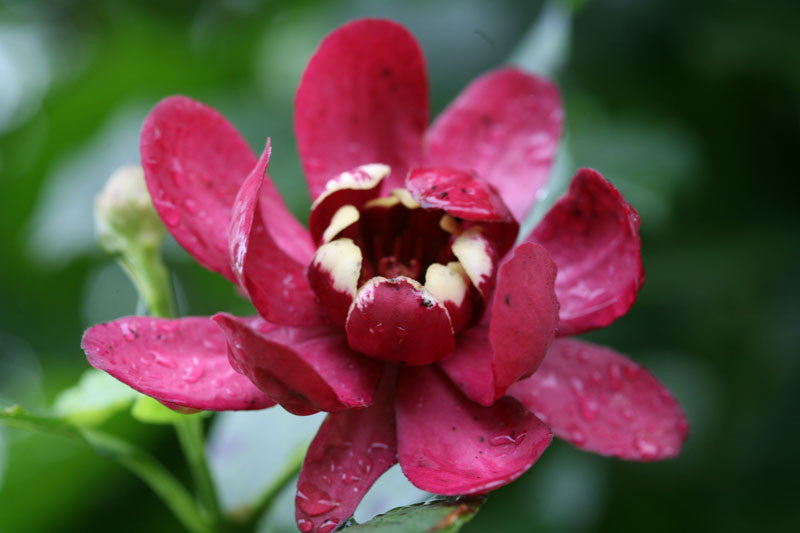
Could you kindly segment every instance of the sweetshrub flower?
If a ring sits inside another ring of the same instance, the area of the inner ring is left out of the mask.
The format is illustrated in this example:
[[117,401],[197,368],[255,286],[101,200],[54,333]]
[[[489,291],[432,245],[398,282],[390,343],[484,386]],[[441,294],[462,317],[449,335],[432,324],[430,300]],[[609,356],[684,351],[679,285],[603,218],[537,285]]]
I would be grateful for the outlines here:
[[308,230],[291,215],[267,175],[270,147],[257,159],[234,127],[215,111],[182,95],[167,98],[150,111],[141,133],[142,164],[154,205],[170,233],[200,264],[228,278],[249,297],[260,316],[241,318],[225,314],[172,320],[131,316],[90,328],[82,341],[90,363],[171,407],[214,410],[259,409],[278,404],[295,415],[330,412],[311,445],[300,473],[296,502],[299,529],[328,532],[349,516],[374,481],[397,461],[413,485],[436,494],[482,494],[515,480],[537,460],[555,434],[584,449],[632,460],[653,460],[677,455],[688,429],[683,412],[671,394],[644,368],[609,349],[566,337],[605,326],[629,310],[643,281],[638,216],[611,184],[593,170],[580,169],[566,193],[533,231],[516,246],[519,223],[544,189],[561,132],[562,110],[557,89],[548,81],[508,67],[478,77],[428,128],[428,83],[421,49],[409,31],[390,21],[369,19],[348,23],[325,38],[303,74],[295,103],[295,127],[299,151],[313,203]]

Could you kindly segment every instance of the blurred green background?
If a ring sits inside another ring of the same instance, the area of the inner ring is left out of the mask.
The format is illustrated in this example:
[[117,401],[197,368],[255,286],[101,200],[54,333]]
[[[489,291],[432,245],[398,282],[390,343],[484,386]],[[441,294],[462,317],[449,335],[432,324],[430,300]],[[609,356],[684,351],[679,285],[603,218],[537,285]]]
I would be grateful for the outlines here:
[[[91,324],[135,312],[136,295],[120,269],[94,243],[91,215],[92,197],[116,166],[137,161],[138,130],[146,111],[167,94],[184,93],[220,109],[257,148],[271,135],[274,149],[270,172],[296,214],[306,218],[309,204],[292,137],[292,98],[302,69],[321,38],[344,21],[363,16],[386,16],[404,23],[419,37],[427,56],[435,114],[472,78],[510,59],[554,76],[564,92],[567,140],[558,169],[563,177],[581,166],[595,167],[619,187],[641,214],[647,282],[630,314],[589,338],[614,347],[649,366],[677,395],[691,419],[691,435],[679,459],[659,464],[631,464],[582,453],[558,441],[522,480],[497,492],[465,531],[800,531],[800,424],[800,219],[797,157],[800,141],[800,1],[741,2],[718,0],[594,0],[568,3],[502,0],[417,1],[76,1],[0,1],[0,406],[16,402],[42,411],[88,367],[78,344],[82,331]],[[162,504],[132,475],[76,443],[0,428],[0,532],[115,530],[175,531],[180,527]],[[223,279],[202,269],[171,241],[165,251],[174,271],[182,314],[248,313],[248,306]],[[138,424],[122,413],[108,422],[109,430],[140,442],[187,480],[175,438],[167,428]]]

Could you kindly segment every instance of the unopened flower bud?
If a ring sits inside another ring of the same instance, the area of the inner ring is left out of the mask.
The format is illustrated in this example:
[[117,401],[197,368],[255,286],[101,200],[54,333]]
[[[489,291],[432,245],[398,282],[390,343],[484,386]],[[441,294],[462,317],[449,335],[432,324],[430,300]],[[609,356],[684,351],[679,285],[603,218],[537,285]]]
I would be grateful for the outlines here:
[[143,169],[136,164],[119,168],[112,174],[95,200],[95,208],[94,212],[97,238],[104,249],[111,253],[124,253],[131,247],[150,249],[159,247],[165,235],[165,229],[153,206],[144,178]]

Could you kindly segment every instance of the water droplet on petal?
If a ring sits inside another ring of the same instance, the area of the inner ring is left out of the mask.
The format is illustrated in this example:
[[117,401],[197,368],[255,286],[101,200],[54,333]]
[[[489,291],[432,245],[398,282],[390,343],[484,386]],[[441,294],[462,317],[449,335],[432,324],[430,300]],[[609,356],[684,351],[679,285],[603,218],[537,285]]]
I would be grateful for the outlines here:
[[329,533],[335,529],[339,525],[339,521],[334,519],[330,519],[322,523],[318,529],[319,533]]
[[297,521],[298,529],[303,533],[309,533],[313,528],[313,522],[304,518],[302,518]]
[[642,459],[654,459],[658,456],[659,450],[658,444],[643,438],[637,437],[634,442],[634,445],[641,455]]
[[616,390],[620,390],[622,386],[622,371],[619,364],[614,363],[608,364],[608,372],[610,385],[612,389]]
[[191,198],[187,198],[183,201],[183,205],[186,210],[189,214],[194,215],[196,214],[198,210],[196,202],[192,199]]
[[635,413],[633,409],[629,406],[625,406],[620,409],[620,415],[627,420],[633,420]]
[[174,227],[178,225],[180,221],[180,215],[171,204],[161,203],[161,215],[164,222],[167,226]]
[[590,422],[596,419],[598,415],[598,406],[596,402],[584,396],[579,396],[578,399],[581,416],[587,421]]
[[153,358],[156,363],[166,368],[176,368],[176,363],[172,360],[155,351],[152,350],[148,352]]
[[204,374],[204,369],[195,358],[195,361],[193,365],[184,368],[183,373],[181,377],[182,380],[188,383],[196,383]]
[[340,505],[339,501],[332,500],[328,494],[314,485],[309,483],[305,483],[298,487],[297,496],[297,503],[301,510],[310,516],[316,516],[330,511]]
[[574,429],[570,434],[568,439],[573,445],[580,446],[586,443],[586,435],[578,429]]

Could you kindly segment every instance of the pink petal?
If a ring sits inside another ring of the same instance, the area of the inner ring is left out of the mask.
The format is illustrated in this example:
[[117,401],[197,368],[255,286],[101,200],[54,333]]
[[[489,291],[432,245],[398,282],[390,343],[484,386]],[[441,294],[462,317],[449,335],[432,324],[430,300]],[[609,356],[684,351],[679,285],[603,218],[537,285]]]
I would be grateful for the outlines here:
[[552,428],[555,434],[582,449],[629,460],[648,461],[673,457],[678,454],[688,433],[688,422],[679,404],[666,388],[643,367],[608,348],[573,339],[559,339],[553,345],[540,369],[531,377],[512,386],[508,393],[521,401]]
[[299,478],[296,502],[296,519],[301,531],[329,531],[352,515],[361,500],[377,478],[396,462],[397,445],[394,408],[395,392],[395,379],[388,375],[383,380],[371,406],[361,410],[351,409],[329,414],[317,433],[307,452]]
[[472,172],[444,167],[413,168],[406,179],[406,187],[421,206],[430,209],[441,209],[451,216],[473,222],[479,222],[498,248],[499,256],[504,255],[513,244],[517,236],[519,226],[501,198],[491,185],[475,177]]
[[310,325],[322,323],[324,319],[306,275],[307,266],[313,256],[313,246],[306,231],[296,227],[296,221],[288,212],[280,199],[265,197],[259,193],[265,179],[270,150],[269,143],[255,167],[244,182],[234,202],[229,231],[229,248],[231,269],[239,285],[244,289],[261,316],[270,322],[288,325]]
[[453,327],[445,307],[416,281],[402,276],[391,279],[374,277],[360,289],[347,317],[346,330],[348,343],[352,349],[369,356],[391,362],[410,365],[426,365],[443,358],[452,353],[455,346]]
[[[171,234],[200,264],[234,281],[227,255],[227,231],[231,207],[242,182],[257,162],[250,147],[233,126],[215,110],[185,96],[173,96],[163,100],[150,112],[145,120],[140,137],[141,158],[147,184],[155,207]],[[277,191],[270,181],[263,189],[262,195],[279,198]]]
[[540,365],[555,336],[558,319],[558,302],[555,295],[554,284],[556,277],[556,268],[545,249],[531,243],[524,243],[515,249],[511,258],[500,268],[492,305],[489,326],[481,325],[471,328],[462,335],[454,355],[440,363],[442,368],[470,399],[483,405],[491,405],[495,400],[503,395],[510,385],[522,378],[531,375]]
[[517,401],[504,397],[490,407],[481,406],[468,400],[434,367],[401,368],[397,392],[398,458],[405,475],[415,486],[434,493],[446,495],[484,493],[511,482],[531,467],[551,441],[552,435],[548,428]]
[[362,19],[345,24],[324,39],[304,72],[295,100],[295,129],[300,155],[312,199],[321,193],[327,181],[342,172],[366,163],[383,163],[391,166],[392,172],[385,189],[401,187],[408,167],[420,157],[423,135],[428,119],[428,87],[424,61],[420,47],[412,35],[403,27],[391,21],[374,19]]
[[548,81],[511,68],[504,68],[483,75],[471,83],[437,119],[427,133],[426,140],[428,151],[427,164],[476,170],[479,177],[495,187],[517,220],[522,220],[530,208],[537,200],[537,195],[547,182],[561,132],[563,114],[558,90]]
[[85,332],[81,344],[90,363],[137,390],[175,408],[179,407],[203,410],[235,410],[260,409],[272,406],[274,402],[243,376],[235,371],[229,364],[225,338],[209,317],[190,317],[178,319],[167,319],[133,316],[93,326]]
[[258,320],[238,318],[224,313],[220,313],[211,318],[219,325],[228,341],[231,364],[288,411],[300,415],[312,414],[317,411],[335,411],[347,408],[365,407],[370,404],[380,377],[380,366],[375,362],[351,352],[339,329],[326,326],[307,328],[281,327]]
[[559,335],[572,335],[607,326],[617,318],[625,314],[633,304],[645,277],[641,256],[641,244],[638,215],[617,190],[596,171],[582,168],[572,180],[569,190],[551,209],[527,239],[545,246],[558,266],[556,290],[561,307]]

